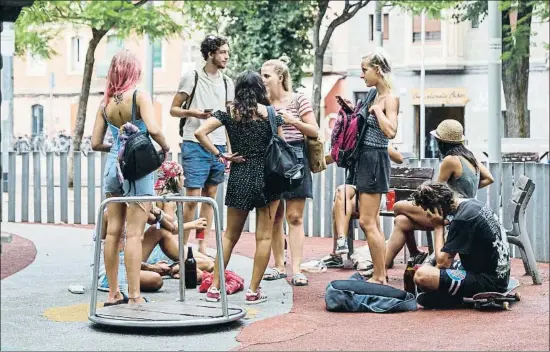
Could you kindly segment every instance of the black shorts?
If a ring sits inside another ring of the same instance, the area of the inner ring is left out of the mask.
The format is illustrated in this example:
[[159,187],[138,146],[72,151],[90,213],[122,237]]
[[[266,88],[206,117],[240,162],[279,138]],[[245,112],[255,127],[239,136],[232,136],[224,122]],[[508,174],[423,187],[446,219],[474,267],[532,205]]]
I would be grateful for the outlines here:
[[438,292],[457,298],[471,297],[478,293],[487,292],[487,291],[478,279],[478,275],[471,272],[466,271],[462,268],[440,269],[439,287]]
[[298,199],[313,198],[312,193],[312,174],[310,169],[304,141],[298,141],[296,142],[289,142],[296,154],[299,163],[303,165],[304,176],[301,185],[290,191],[282,193],[282,198],[287,200],[292,199]]
[[363,147],[360,153],[355,172],[355,184],[359,193],[380,194],[387,193],[389,189],[391,166],[387,148],[373,148]]

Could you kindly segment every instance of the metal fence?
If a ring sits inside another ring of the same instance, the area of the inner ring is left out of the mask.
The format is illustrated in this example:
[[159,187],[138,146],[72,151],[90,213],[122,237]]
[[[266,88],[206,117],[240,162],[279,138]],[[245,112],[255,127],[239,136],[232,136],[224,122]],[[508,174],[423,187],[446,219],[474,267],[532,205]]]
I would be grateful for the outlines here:
[[[94,224],[96,218],[97,206],[105,197],[102,191],[104,168],[107,154],[90,152],[86,158],[79,152],[74,152],[73,187],[69,189],[68,178],[68,153],[62,153],[58,156],[51,152],[44,155],[37,152],[18,155],[11,151],[6,157],[2,154],[2,161],[8,160],[8,173],[7,182],[2,182],[2,221],[20,222],[84,224]],[[532,179],[537,187],[527,209],[527,220],[529,235],[534,248],[537,261],[550,262],[550,235],[549,216],[550,164],[523,162],[514,163],[505,162],[502,165],[502,202],[495,198],[496,189],[490,186],[478,191],[477,199],[488,203],[500,216],[505,228],[511,229],[511,217],[503,211],[512,194],[514,182],[523,174]],[[345,182],[345,171],[331,164],[325,172],[313,175],[313,200],[308,200],[305,213],[305,231],[307,236],[324,237],[332,237],[332,219],[331,212],[334,193],[337,186]],[[439,168],[439,159],[425,159],[421,160],[409,159],[409,166],[433,167],[437,178]],[[226,208],[224,204],[226,184],[222,184],[219,188],[216,200],[221,210],[222,225],[226,228]],[[393,226],[393,218],[382,217],[381,222],[386,239],[390,236]],[[255,231],[255,213],[251,212],[243,231]],[[425,237],[418,231],[416,235],[420,244],[426,245]],[[354,235],[356,239],[366,239],[361,230],[357,229]],[[489,168],[493,175],[497,174],[497,164],[490,164]],[[169,160],[176,156],[180,160],[180,154],[174,155],[170,153]],[[513,256],[520,256],[513,246]]]

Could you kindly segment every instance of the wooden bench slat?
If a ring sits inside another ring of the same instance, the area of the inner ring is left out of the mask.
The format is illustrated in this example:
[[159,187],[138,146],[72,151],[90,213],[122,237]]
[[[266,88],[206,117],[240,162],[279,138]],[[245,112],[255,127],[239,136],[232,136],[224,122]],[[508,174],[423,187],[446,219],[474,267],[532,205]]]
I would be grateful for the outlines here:
[[403,178],[393,177],[394,176],[390,177],[390,188],[399,189],[408,189],[415,190],[421,185],[425,182],[429,180],[430,179],[414,178]]
[[434,172],[434,168],[428,168],[422,167],[424,168],[402,167],[391,167],[391,177],[412,178],[417,178],[427,180],[433,178]]

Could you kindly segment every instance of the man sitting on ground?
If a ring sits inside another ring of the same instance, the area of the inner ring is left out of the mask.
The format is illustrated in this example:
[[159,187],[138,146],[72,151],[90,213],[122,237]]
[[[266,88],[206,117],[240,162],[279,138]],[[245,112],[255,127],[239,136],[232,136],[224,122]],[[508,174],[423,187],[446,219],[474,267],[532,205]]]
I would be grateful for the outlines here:
[[[447,184],[431,182],[421,186],[412,195],[413,203],[427,211],[434,228],[434,250],[437,266],[424,265],[416,271],[414,280],[419,290],[425,291],[418,296],[418,303],[425,307],[433,308],[453,306],[462,303],[463,297],[470,297],[481,292],[506,292],[510,274],[510,257],[506,231],[499,222],[497,215],[485,204],[477,200],[460,198]],[[446,224],[448,224],[448,234],[445,242],[444,233]],[[461,262],[452,263],[457,253]]]

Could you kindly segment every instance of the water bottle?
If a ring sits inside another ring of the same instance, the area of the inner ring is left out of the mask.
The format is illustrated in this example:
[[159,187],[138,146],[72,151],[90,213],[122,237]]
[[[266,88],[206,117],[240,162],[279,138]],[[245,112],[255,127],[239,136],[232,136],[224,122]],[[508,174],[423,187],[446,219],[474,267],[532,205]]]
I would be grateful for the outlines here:
[[188,289],[193,289],[197,287],[197,270],[196,261],[193,256],[192,247],[188,247],[188,254],[184,264],[185,272],[185,287]]

